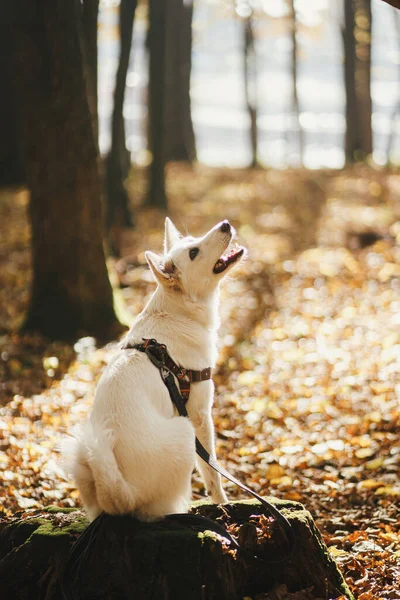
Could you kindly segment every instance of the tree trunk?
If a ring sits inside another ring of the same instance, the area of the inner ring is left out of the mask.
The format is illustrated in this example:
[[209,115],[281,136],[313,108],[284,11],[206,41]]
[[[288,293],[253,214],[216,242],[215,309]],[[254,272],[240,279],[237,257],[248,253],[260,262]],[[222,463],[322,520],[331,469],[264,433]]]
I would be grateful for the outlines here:
[[33,282],[31,299],[24,329],[38,331],[52,339],[72,339],[84,333],[107,339],[122,330],[114,311],[112,290],[108,277],[102,241],[102,223],[100,199],[100,185],[97,161],[98,157],[86,93],[78,28],[80,13],[80,1],[67,2],[60,0],[31,0],[29,4],[17,2],[14,6],[13,37],[14,43],[13,54],[16,72],[15,79],[17,111],[22,133],[22,147],[27,183],[31,193],[30,210],[32,233]]
[[354,162],[354,151],[359,147],[358,138],[357,113],[357,102],[355,84],[356,56],[355,39],[354,35],[355,21],[354,7],[353,0],[343,0],[344,4],[344,27],[342,32],[344,45],[344,72],[346,103],[346,122],[345,145],[345,154],[346,162]]
[[292,51],[291,71],[292,79],[292,112],[295,123],[295,132],[297,133],[300,165],[303,165],[304,143],[304,133],[300,121],[300,111],[297,80],[298,70],[297,58],[298,54],[297,43],[297,20],[294,0],[290,0],[289,4],[290,6],[291,31]]
[[[399,96],[393,109],[391,114],[390,121],[390,125],[386,148],[386,164],[388,167],[391,163],[390,155],[391,155],[393,141],[395,137],[396,127],[396,120],[398,119],[400,112],[400,96]],[[400,51],[400,13],[396,12],[394,15],[394,22],[397,40],[398,40],[399,49]]]
[[371,25],[372,21],[371,6],[371,0],[344,0],[344,26],[343,30],[344,54],[344,74],[346,98],[346,121],[345,152],[346,162],[354,162],[363,160],[373,152],[371,119],[372,115],[372,104],[370,88],[371,58]]
[[165,125],[166,108],[165,99],[166,44],[167,12],[168,0],[149,0],[149,29],[148,34],[149,68],[148,102],[149,118],[149,148],[152,155],[152,159],[149,169],[149,185],[147,199],[147,204],[161,208],[167,208],[167,199],[165,185],[165,168],[166,158]]
[[12,84],[13,74],[9,53],[12,46],[12,31],[9,25],[2,21],[0,28],[0,78],[2,85],[0,96],[0,187],[5,187],[17,185],[21,185],[25,180],[18,139],[14,92]]
[[357,42],[356,53],[356,91],[358,99],[358,113],[361,147],[362,153],[366,156],[372,154],[373,150],[372,127],[372,110],[371,87],[371,44],[372,22],[371,0],[357,0],[356,5],[356,29],[355,33]]
[[165,85],[166,107],[165,129],[166,161],[186,161],[191,162],[196,159],[195,139],[191,114],[190,86],[191,68],[193,0],[168,0],[167,15],[166,50],[166,78]]
[[[297,543],[296,549],[289,559],[285,559],[284,544],[279,532],[263,514],[259,502],[244,501],[218,507],[211,504],[198,504],[193,512],[218,520],[236,531],[244,551],[239,553],[229,550],[219,537],[209,531],[196,531],[188,527],[165,522],[142,523],[129,516],[123,517],[105,516],[91,539],[89,548],[82,557],[78,568],[73,568],[65,582],[68,589],[77,595],[71,597],[89,600],[113,598],[143,600],[233,600],[279,590],[281,594],[311,589],[306,598],[344,598],[354,600],[333,559],[330,555],[309,513],[298,503],[287,501],[277,501],[294,527]],[[17,517],[0,525],[0,576],[2,583],[2,600],[38,599],[55,600],[61,599],[60,580],[71,544],[86,527],[82,512],[52,507],[46,510],[26,512],[21,520]]]
[[115,255],[120,255],[120,232],[123,227],[132,227],[132,220],[129,208],[129,197],[124,182],[128,176],[131,163],[130,153],[126,147],[125,124],[123,113],[126,85],[126,80],[129,64],[133,33],[134,18],[137,4],[137,0],[121,0],[119,18],[120,44],[120,52],[119,65],[117,70],[112,119],[112,128],[111,149],[106,160],[106,179],[105,183],[107,208],[106,225],[113,251]]
[[97,145],[98,143],[99,128],[98,123],[98,65],[97,40],[98,18],[99,0],[83,0],[82,5],[82,35],[85,72],[86,81],[87,85],[86,89],[92,120],[93,134]]
[[255,47],[253,27],[253,16],[251,15],[243,19],[244,37],[244,46],[243,59],[245,98],[246,105],[250,120],[251,166],[256,167],[258,163],[258,140],[257,117],[257,71]]

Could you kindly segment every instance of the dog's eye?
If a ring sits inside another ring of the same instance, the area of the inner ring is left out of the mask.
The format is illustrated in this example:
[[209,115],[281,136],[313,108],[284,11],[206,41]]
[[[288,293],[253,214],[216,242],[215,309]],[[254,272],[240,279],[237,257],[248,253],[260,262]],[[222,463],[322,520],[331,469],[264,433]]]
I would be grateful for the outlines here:
[[192,261],[195,259],[199,252],[199,248],[191,248],[189,251],[189,256]]

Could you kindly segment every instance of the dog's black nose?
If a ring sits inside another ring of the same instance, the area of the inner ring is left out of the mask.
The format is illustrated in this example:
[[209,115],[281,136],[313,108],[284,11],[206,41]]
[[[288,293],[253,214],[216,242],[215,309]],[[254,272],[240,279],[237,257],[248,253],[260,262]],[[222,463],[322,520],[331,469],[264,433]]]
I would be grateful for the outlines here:
[[231,229],[230,223],[226,220],[224,221],[223,221],[220,228],[221,232],[225,233],[229,233]]

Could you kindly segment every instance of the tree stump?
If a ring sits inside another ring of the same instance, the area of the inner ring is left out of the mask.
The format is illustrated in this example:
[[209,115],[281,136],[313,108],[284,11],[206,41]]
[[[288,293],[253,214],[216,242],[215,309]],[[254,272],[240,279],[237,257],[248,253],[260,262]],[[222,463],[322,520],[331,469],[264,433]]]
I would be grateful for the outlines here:
[[[224,539],[210,531],[201,532],[176,524],[164,522],[143,523],[130,516],[105,516],[92,539],[89,551],[83,557],[78,569],[74,569],[67,583],[75,595],[70,597],[89,600],[233,600],[262,595],[262,600],[284,600],[288,598],[327,599],[341,598],[354,599],[334,561],[326,548],[309,512],[299,503],[272,499],[293,525],[297,541],[295,550],[289,558],[285,558],[285,540],[272,519],[264,515],[260,504],[255,501],[241,501],[221,506],[205,503],[193,504],[192,512],[217,520],[239,539],[243,552],[232,550]],[[62,600],[61,579],[71,545],[86,528],[87,522],[83,511],[50,507],[43,510],[26,511],[0,523],[0,575],[2,600]],[[303,592],[297,596],[290,596],[296,592]]]

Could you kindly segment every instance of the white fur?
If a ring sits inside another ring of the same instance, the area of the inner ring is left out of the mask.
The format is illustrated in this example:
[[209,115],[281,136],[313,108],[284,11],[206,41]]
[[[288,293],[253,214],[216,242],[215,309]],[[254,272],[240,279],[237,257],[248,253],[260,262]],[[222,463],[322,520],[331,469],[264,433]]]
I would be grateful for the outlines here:
[[[191,475],[196,462],[195,434],[211,454],[215,456],[214,434],[211,413],[214,388],[211,380],[192,384],[187,408],[191,420],[177,415],[158,371],[145,354],[133,349],[125,349],[124,344],[140,343],[143,338],[152,338],[167,345],[168,352],[175,362],[189,369],[199,370],[215,365],[218,318],[217,314],[219,280],[230,270],[232,264],[220,275],[213,274],[213,266],[229,245],[232,234],[221,230],[221,223],[201,238],[181,237],[170,220],[166,219],[163,257],[147,251],[146,258],[159,285],[145,308],[137,318],[122,344],[121,348],[106,369],[98,385],[93,409],[89,420],[77,426],[63,446],[64,458],[68,469],[74,477],[89,518],[93,519],[103,511],[112,514],[134,513],[139,519],[148,520],[159,518],[167,513],[186,512],[191,496]],[[198,466],[213,501],[218,504],[227,501],[219,475],[199,459]],[[193,261],[189,256],[189,249],[199,248],[199,253]]]

